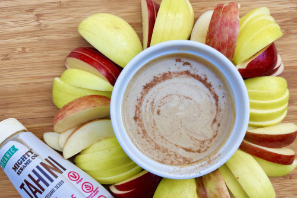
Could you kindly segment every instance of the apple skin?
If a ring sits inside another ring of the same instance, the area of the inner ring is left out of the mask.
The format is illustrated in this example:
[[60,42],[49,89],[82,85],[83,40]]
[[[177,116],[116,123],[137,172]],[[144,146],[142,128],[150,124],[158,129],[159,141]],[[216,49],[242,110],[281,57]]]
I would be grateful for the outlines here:
[[277,152],[282,150],[279,148],[268,148],[256,145],[243,140],[239,148],[243,151],[244,151],[250,154],[265,160],[268,161],[275,163],[284,165],[288,165],[292,164],[295,158],[295,153],[294,151],[287,148],[282,148],[285,149],[286,149],[287,154],[284,154],[284,152],[280,153]]
[[159,5],[151,0],[141,0],[142,13],[143,27],[143,49],[150,47],[151,40],[155,23],[157,16],[158,11],[159,9]]
[[124,191],[128,191],[134,189],[140,188],[143,186],[149,186],[151,185],[155,186],[156,189],[157,185],[153,185],[160,182],[162,178],[161,177],[147,171],[143,171],[133,177],[119,183],[113,185],[117,190]]
[[259,55],[249,62],[245,68],[239,69],[238,70],[242,77],[245,78],[251,78],[256,77],[263,76],[267,74],[274,69],[275,65],[276,66],[278,57],[276,48],[274,43],[272,43],[268,48]]
[[61,108],[57,113],[54,119],[54,130],[59,133],[61,133],[67,130],[79,125],[95,119],[102,118],[109,116],[110,114],[109,107],[110,109],[110,98],[108,98],[104,96],[92,95],[88,95],[90,96],[86,96],[78,98],[69,103]]
[[207,194],[205,189],[204,186],[203,182],[202,177],[198,177],[197,179],[196,177],[197,192],[198,198],[207,198]]
[[[158,176],[151,173],[147,171],[143,171],[138,174],[132,177],[132,181],[131,178],[117,184],[114,184],[113,187],[110,187],[111,191],[115,194],[117,198],[125,198],[123,197],[136,198],[140,197],[143,198],[151,198],[153,195],[160,181],[161,181],[161,177]],[[127,192],[125,193],[118,194],[117,191],[122,192]]]
[[230,195],[228,191],[227,187],[219,170],[218,169],[206,175],[202,176],[202,178],[205,190],[206,190],[207,197],[217,197],[226,198],[230,198]]
[[[297,130],[295,131],[289,131],[285,133],[281,134],[282,133],[276,134],[271,132],[270,134],[268,133],[264,133],[266,134],[259,132],[259,133],[247,130],[245,137],[245,140],[258,145],[270,148],[281,148],[289,145],[293,143],[296,138],[297,134]],[[270,126],[272,127],[279,126],[277,125],[273,126]],[[266,128],[270,128],[271,127],[266,127]],[[284,124],[280,124],[278,125],[282,125]]]
[[84,47],[80,47],[70,52],[70,54],[66,57],[65,62],[66,67],[73,68],[75,66],[70,64],[69,58],[73,58],[81,61],[87,64],[95,69],[96,70],[92,72],[92,69],[88,69],[78,68],[76,69],[81,69],[90,72],[106,80],[107,80],[113,87],[115,83],[122,70],[122,68],[109,59],[104,55],[95,49],[94,48]]

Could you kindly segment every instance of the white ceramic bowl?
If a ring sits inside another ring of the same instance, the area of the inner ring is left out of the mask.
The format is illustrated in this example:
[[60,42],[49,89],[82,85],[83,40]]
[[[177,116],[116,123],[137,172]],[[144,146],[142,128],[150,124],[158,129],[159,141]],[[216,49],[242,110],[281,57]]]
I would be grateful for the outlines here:
[[[235,152],[237,150],[243,139],[248,125],[249,117],[249,100],[246,88],[242,78],[233,64],[223,55],[216,50],[206,45],[192,41],[167,41],[153,46],[141,52],[129,62],[122,72],[117,80],[113,90],[111,101],[111,119],[113,128],[116,136],[121,146],[131,159],[140,166],[150,172],[163,177],[175,179],[186,179],[199,177],[215,170],[225,163]],[[235,125],[229,138],[224,145],[219,151],[217,156],[214,160],[208,161],[209,164],[202,162],[198,164],[190,165],[183,167],[172,165],[168,165],[162,164],[150,158],[141,152],[131,141],[126,131],[122,121],[122,103],[125,91],[128,84],[131,79],[138,70],[149,62],[155,59],[164,56],[171,55],[173,54],[191,54],[207,61],[216,67],[222,74],[228,84],[234,103],[236,117],[235,118]]]

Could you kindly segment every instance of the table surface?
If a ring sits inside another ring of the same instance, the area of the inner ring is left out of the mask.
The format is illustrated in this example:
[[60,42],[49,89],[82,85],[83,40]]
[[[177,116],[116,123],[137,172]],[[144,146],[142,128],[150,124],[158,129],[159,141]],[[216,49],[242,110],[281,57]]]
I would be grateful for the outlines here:
[[[102,12],[114,14],[126,20],[136,31],[142,40],[142,26],[140,0],[79,0],[65,0],[61,1],[43,0],[0,0],[0,7],[0,120],[12,117],[16,118],[38,137],[42,139],[43,133],[53,131],[53,117],[59,109],[53,104],[51,94],[54,77],[59,77],[65,69],[64,60],[70,51],[81,46],[91,46],[77,33],[77,27],[82,20],[93,14]],[[288,114],[284,122],[296,122],[297,108],[297,48],[297,0],[267,0],[263,1],[251,0],[245,1],[241,0],[236,2],[241,3],[240,16],[255,8],[265,6],[271,10],[271,14],[282,29],[284,36],[276,41],[276,45],[285,65],[285,71],[280,75],[287,79],[290,95]],[[278,197],[297,197],[297,168],[289,175],[277,178],[270,178]],[[0,197],[7,197],[14,198],[20,196],[2,170],[0,172]],[[196,19],[205,11],[214,9],[216,5],[228,1],[190,0],[194,9]],[[297,140],[290,147],[297,151]]]

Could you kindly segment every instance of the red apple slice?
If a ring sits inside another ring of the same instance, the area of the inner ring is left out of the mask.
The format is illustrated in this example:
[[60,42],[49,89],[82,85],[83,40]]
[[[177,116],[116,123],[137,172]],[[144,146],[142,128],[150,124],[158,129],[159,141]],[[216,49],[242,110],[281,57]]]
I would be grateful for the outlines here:
[[239,4],[232,2],[228,4],[218,4],[215,9],[210,22],[208,32],[206,38],[206,44],[216,49],[227,57],[231,61],[233,59],[237,42],[239,29]]
[[284,70],[284,66],[283,61],[277,71],[273,74],[270,76],[277,76],[281,74]]
[[230,196],[227,187],[219,170],[218,169],[206,175],[202,176],[203,184],[204,186],[208,197],[214,198],[215,197],[230,198]]
[[110,60],[100,52],[93,48],[84,47],[80,47],[74,50],[66,57],[65,64],[67,68],[74,68],[83,70],[91,73],[98,76],[104,80],[108,82],[109,82],[113,87],[115,83],[122,69],[122,68]]
[[287,146],[293,143],[296,138],[297,134],[297,127],[295,124],[291,123],[282,123],[280,124],[268,127],[259,128],[248,130],[247,131],[245,137],[246,140],[252,143],[262,146],[272,148],[279,148]]
[[268,161],[275,163],[284,165],[288,165],[292,164],[295,158],[295,152],[292,150],[288,148],[270,148],[264,147],[254,144],[251,143],[244,140],[243,141],[239,148],[244,151],[250,154],[265,160]]
[[274,68],[264,75],[266,76],[270,76],[276,73],[282,64],[282,60],[280,55],[278,53],[277,56],[277,61]]
[[275,43],[273,43],[268,46],[264,48],[254,56],[247,60],[237,65],[236,67],[240,73],[243,78],[248,78],[257,77],[269,74],[276,66],[278,61],[278,56],[276,48],[274,44]]
[[207,194],[205,189],[203,183],[202,177],[198,177],[197,179],[196,177],[197,192],[198,198],[207,198]]
[[149,47],[151,42],[151,39],[158,11],[159,7],[158,7],[159,5],[151,0],[141,0],[142,15],[143,31],[143,49],[145,49]]
[[132,194],[133,194],[134,189],[126,191],[122,191],[118,190],[112,185],[110,187],[111,192],[115,195],[116,198],[132,198],[130,197],[131,195]]
[[154,185],[157,184],[160,182],[161,179],[162,178],[149,172],[145,170],[138,174],[124,181],[114,184],[115,188],[122,191],[127,191],[133,189],[139,188],[141,186],[148,186],[153,185],[156,187],[158,187]]
[[228,28],[229,26],[228,39],[228,44],[226,56],[230,61],[232,61],[234,56],[238,38],[239,32],[239,12],[240,4],[234,2],[230,2],[232,3],[229,3],[229,21]]
[[110,98],[108,98],[104,96],[92,95],[88,95],[90,96],[85,96],[74,100],[61,108],[56,115],[54,119],[54,128],[55,132],[61,133],[67,130],[79,125],[95,119],[104,118],[109,116],[110,114]]

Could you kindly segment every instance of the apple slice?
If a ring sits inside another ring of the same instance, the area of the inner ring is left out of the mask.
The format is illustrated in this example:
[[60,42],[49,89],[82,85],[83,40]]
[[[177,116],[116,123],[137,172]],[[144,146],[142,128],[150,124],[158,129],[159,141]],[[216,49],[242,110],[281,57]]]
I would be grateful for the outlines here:
[[265,20],[266,20],[270,21],[275,22],[275,20],[272,16],[264,14],[259,14],[261,15],[258,15],[252,18],[245,24],[244,28],[242,28],[239,32],[238,38],[239,37],[240,37],[243,32],[247,29],[249,28],[249,26],[256,22],[256,21],[264,19]]
[[254,109],[250,109],[250,121],[255,122],[261,122],[276,119],[282,115],[287,109],[288,103],[287,103],[281,107],[276,109],[262,110]]
[[83,70],[77,69],[68,69],[64,71],[60,79],[64,82],[73,86],[83,88],[92,90],[105,91],[111,91],[113,90],[113,86],[108,82],[107,82],[101,78],[91,73],[87,72]]
[[155,23],[157,16],[158,11],[159,9],[159,5],[151,0],[141,0],[142,15],[143,31],[143,49],[145,49],[149,47],[151,42],[151,38],[152,36]]
[[119,142],[118,142],[116,137],[110,137],[112,138],[108,138],[98,142],[92,145],[81,152],[80,154],[86,154],[93,153],[105,150],[116,147],[120,146]]
[[78,28],[78,32],[92,45],[99,51],[103,54],[121,67],[125,67],[127,63],[139,53],[142,51],[142,45],[138,36],[134,29],[125,21],[121,18],[111,14],[103,13],[99,13],[91,16],[81,22]]
[[253,9],[240,19],[239,31],[241,31],[245,25],[246,25],[248,21],[257,16],[262,15],[270,15],[270,10],[266,7],[261,7],[259,8]]
[[288,103],[289,99],[289,91],[287,90],[285,94],[285,95],[280,98],[273,100],[264,101],[252,100],[248,101],[250,102],[250,108],[253,109],[265,110],[272,109],[276,109],[281,107]]
[[247,131],[244,139],[254,144],[270,148],[279,148],[287,146],[293,143],[296,138],[297,134],[297,127],[295,124],[291,123],[280,123],[280,124],[268,127],[259,128],[248,130]]
[[66,142],[64,147],[63,150],[63,155],[65,159],[67,159],[75,155],[80,152],[84,149],[99,141],[115,136],[113,130],[110,119],[99,119],[101,120],[96,120],[86,123],[79,127],[71,134]]
[[227,165],[223,164],[219,169],[220,172],[229,190],[230,190],[234,197],[243,198],[248,198],[248,196],[233,174],[227,166]]
[[288,89],[286,87],[285,89],[281,89],[276,91],[270,91],[252,90],[248,90],[249,99],[251,100],[260,101],[267,101],[276,100],[282,98],[288,93]]
[[149,172],[145,170],[128,179],[118,183],[114,184],[115,189],[122,191],[126,191],[134,189],[140,189],[144,187],[147,188],[150,186],[156,189],[159,182],[160,182],[161,179],[162,178]]
[[284,119],[287,114],[287,109],[281,116],[273,120],[263,121],[258,122],[256,121],[249,121],[249,126],[258,127],[264,127],[271,126],[275,125],[279,123]]
[[135,193],[134,189],[126,191],[121,191],[115,188],[114,185],[112,185],[109,187],[111,191],[115,196],[117,198],[132,198],[133,196],[137,196],[139,195],[135,195]]
[[274,189],[269,179],[261,167],[254,158],[250,155],[240,150],[237,150],[233,156],[226,162],[226,164],[246,193],[249,197],[257,197],[261,198],[268,197],[266,198],[275,197],[275,193]]
[[100,171],[107,170],[119,167],[130,163],[133,162],[126,154],[124,154],[114,157],[101,160],[92,161],[75,163],[78,167],[85,171]]
[[[286,79],[281,77],[276,77],[267,76],[263,77],[258,77],[250,79],[244,80],[246,86],[248,91],[254,90],[255,91],[267,91],[265,92],[271,91],[275,92],[273,91],[283,90],[287,88],[287,83]],[[286,92],[285,90],[284,93]],[[282,96],[284,95],[283,93]]]
[[156,191],[154,195],[154,198],[172,198],[176,197],[183,198],[198,198],[198,196],[196,190],[196,182],[194,178],[190,179],[173,179],[163,178],[158,186]]
[[202,178],[205,190],[206,190],[207,197],[222,197],[226,198],[230,197],[228,190],[221,174],[219,170],[218,169],[206,175],[202,176]]
[[73,68],[83,70],[87,72],[91,73],[99,77],[103,80],[109,83],[113,86],[122,70],[122,68],[110,60],[100,52],[93,48],[84,47],[80,47],[70,52],[70,54],[66,57],[65,62],[65,64],[67,68]]
[[73,128],[68,130],[64,132],[60,133],[58,140],[58,142],[59,146],[63,149],[65,144],[69,137],[72,133],[77,127],[75,127]]
[[296,168],[297,164],[297,160],[293,160],[295,161],[290,165],[282,165],[275,163],[270,162],[257,157],[253,156],[254,158],[269,177],[281,177],[286,175],[290,173]]
[[92,153],[84,154],[80,154],[75,157],[74,162],[77,163],[84,163],[92,161],[96,161],[118,156],[123,155],[125,154],[124,150],[120,147],[122,146],[118,146],[116,147],[115,147]]
[[275,73],[274,73],[270,76],[277,76],[281,74],[284,70],[284,66],[283,61]]
[[239,148],[244,151],[250,154],[263,159],[271,162],[280,164],[284,165],[288,165],[292,164],[295,158],[295,152],[292,150],[288,148],[269,148],[260,146],[243,140]]
[[140,172],[142,169],[141,167],[137,166],[136,167],[129,171],[122,174],[110,177],[100,178],[95,178],[97,177],[93,178],[98,181],[101,184],[113,184],[119,182],[120,182],[133,176]]
[[202,177],[198,177],[197,179],[196,177],[197,192],[198,198],[207,198],[207,194],[203,183]]
[[275,73],[276,73],[280,66],[281,66],[282,62],[281,56],[278,54],[277,57],[277,62],[274,68],[264,75],[267,76],[271,76]]
[[197,20],[192,31],[190,40],[200,42],[205,44],[206,40],[206,37],[208,29],[214,10],[210,10],[205,12],[197,19]]
[[246,60],[254,55],[262,49],[282,36],[283,34],[278,24],[274,22],[267,20],[263,19],[257,21],[250,25],[248,29],[246,29],[238,39],[237,45],[233,61],[235,65],[237,65],[242,62]]
[[215,9],[210,22],[208,31],[206,37],[206,44],[216,49],[227,57],[231,61],[232,61],[234,54],[238,37],[239,25],[239,4],[232,2],[228,4],[227,3],[223,4],[218,4]]
[[91,96],[85,96],[74,100],[61,108],[56,115],[54,119],[54,131],[60,133],[79,125],[95,119],[104,118],[108,117],[110,114],[110,98],[103,96],[93,95],[89,95]]
[[43,134],[43,138],[46,144],[52,148],[58,151],[62,151],[62,149],[59,145],[58,142],[59,134],[55,132],[48,132]]
[[61,79],[56,77],[54,80],[52,94],[54,104],[59,108],[61,108],[72,101],[78,98],[89,95],[100,95],[105,96],[109,98],[111,97],[111,92],[98,91],[75,87],[64,82],[60,80]]
[[263,76],[265,75],[274,69],[277,64],[278,57],[276,48],[274,44],[274,42],[263,49],[255,55],[239,64],[236,67],[243,78],[249,78]]

